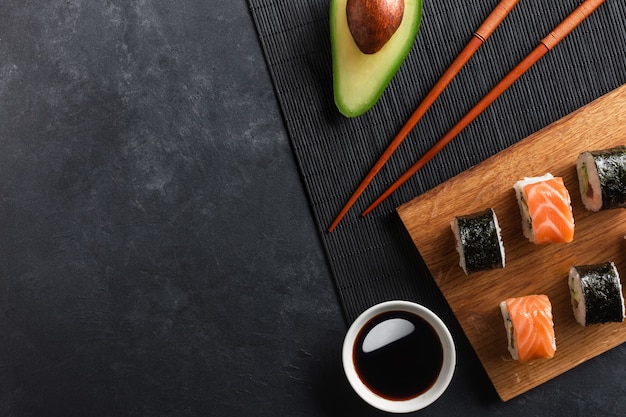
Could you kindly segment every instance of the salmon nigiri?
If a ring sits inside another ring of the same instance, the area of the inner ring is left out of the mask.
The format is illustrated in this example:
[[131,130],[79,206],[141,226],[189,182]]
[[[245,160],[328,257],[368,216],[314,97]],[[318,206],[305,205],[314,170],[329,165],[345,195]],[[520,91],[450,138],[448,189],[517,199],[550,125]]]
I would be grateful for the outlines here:
[[569,192],[565,186],[562,178],[549,174],[539,177],[525,178],[514,185],[520,210],[524,235],[532,242],[537,244],[560,243],[567,243],[572,241],[574,237],[574,221]]
[[500,306],[506,328],[508,341],[508,349],[513,359],[517,360],[522,363],[537,359],[552,358],[556,350],[556,344],[551,303],[547,295],[531,295],[514,298],[509,298],[501,302]]

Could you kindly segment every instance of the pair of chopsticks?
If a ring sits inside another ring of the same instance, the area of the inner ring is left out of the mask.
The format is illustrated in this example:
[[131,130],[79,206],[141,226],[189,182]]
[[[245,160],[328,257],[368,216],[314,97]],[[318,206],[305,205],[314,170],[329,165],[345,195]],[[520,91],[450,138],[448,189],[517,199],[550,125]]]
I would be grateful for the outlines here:
[[[541,41],[537,47],[512,70],[484,97],[446,134],[438,141],[364,211],[361,215],[366,216],[410,178],[446,146],[483,111],[542,57],[551,50],[606,0],[586,0],[578,7],[549,34]],[[381,156],[350,198],[328,229],[329,233],[333,231],[380,170],[427,110],[475,52],[495,30],[518,2],[520,0],[502,0],[485,20],[465,47],[431,90]]]

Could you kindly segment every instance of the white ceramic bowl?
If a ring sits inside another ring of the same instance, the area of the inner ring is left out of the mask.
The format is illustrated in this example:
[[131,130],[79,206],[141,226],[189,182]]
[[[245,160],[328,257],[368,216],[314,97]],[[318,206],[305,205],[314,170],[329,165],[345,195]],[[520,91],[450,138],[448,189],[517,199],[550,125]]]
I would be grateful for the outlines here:
[[[453,376],[456,364],[456,351],[453,339],[448,329],[441,319],[430,310],[416,303],[399,300],[394,300],[381,303],[371,307],[365,311],[352,323],[345,337],[342,352],[342,360],[345,373],[349,382],[358,395],[365,401],[377,409],[393,413],[404,413],[413,412],[424,408],[436,401],[444,392],[448,386]],[[441,342],[443,350],[443,359],[441,371],[433,385],[425,392],[415,397],[405,400],[393,400],[382,397],[370,390],[361,380],[355,368],[353,356],[353,348],[360,331],[373,317],[391,311],[402,311],[412,313],[427,321],[435,330]]]

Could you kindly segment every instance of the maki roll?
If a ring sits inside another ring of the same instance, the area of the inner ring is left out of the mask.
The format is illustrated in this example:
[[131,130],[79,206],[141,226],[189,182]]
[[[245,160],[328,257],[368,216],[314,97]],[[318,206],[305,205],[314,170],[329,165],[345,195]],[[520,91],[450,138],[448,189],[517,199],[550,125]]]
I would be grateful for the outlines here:
[[626,207],[626,145],[603,150],[582,152],[577,159],[577,172],[580,192],[583,204],[588,210],[596,212],[601,210]]
[[573,312],[577,322],[583,326],[600,323],[613,322],[622,322],[624,318],[624,301],[619,274],[613,262],[594,265],[574,266],[570,268],[568,282]]
[[505,252],[501,237],[501,232],[495,212],[491,207],[486,210],[467,215],[459,216],[455,217],[451,223],[451,227],[456,239],[456,247],[460,257],[459,264],[467,275],[473,272],[500,268],[504,268],[505,264]]
[[556,342],[551,303],[547,295],[539,294],[507,299],[499,303],[504,322],[508,341],[508,349],[512,358],[522,363],[537,359],[552,358],[556,350]]
[[537,244],[560,243],[567,243],[572,241],[574,237],[574,221],[569,192],[565,186],[562,178],[548,173],[542,176],[527,178],[517,181],[514,186],[522,220],[522,227],[524,235],[531,242]]

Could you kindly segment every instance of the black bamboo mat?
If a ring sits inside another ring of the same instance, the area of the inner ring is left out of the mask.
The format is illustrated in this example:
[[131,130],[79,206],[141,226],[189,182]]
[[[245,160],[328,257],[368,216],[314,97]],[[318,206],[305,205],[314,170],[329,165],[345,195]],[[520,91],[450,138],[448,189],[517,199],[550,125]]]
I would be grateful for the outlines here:
[[438,139],[444,134],[563,19],[582,2],[575,0],[522,0],[438,99],[334,232],[328,233],[327,228],[390,141],[499,0],[451,1],[425,1],[420,30],[411,52],[376,106],[364,115],[351,119],[343,117],[334,106],[328,15],[330,0],[248,0],[285,122],[334,279],[339,299],[348,323],[369,306],[381,301],[398,298],[420,302],[445,316],[451,314],[395,211],[396,207],[500,151],[626,82],[626,1],[608,0],[561,43],[533,67],[469,126],[444,150],[370,215],[364,218],[359,214]]

